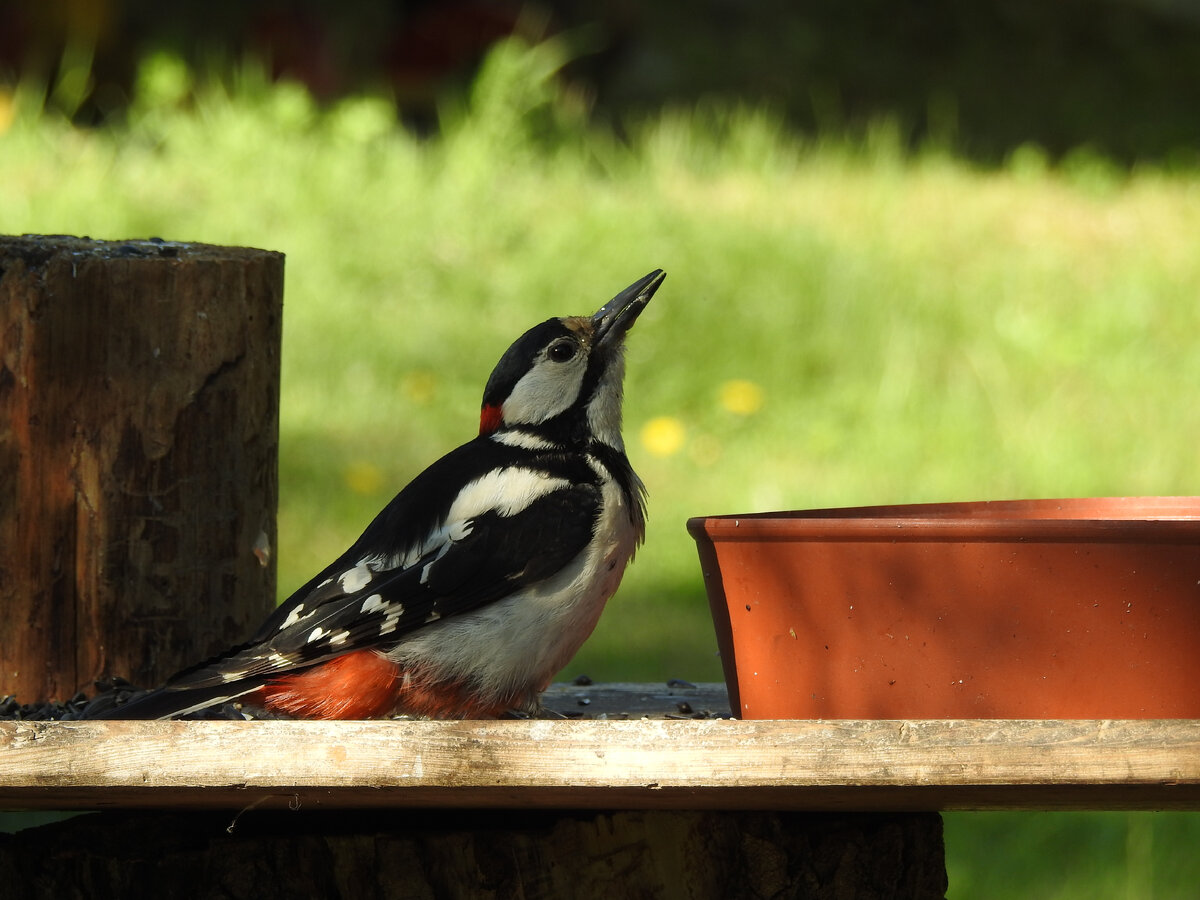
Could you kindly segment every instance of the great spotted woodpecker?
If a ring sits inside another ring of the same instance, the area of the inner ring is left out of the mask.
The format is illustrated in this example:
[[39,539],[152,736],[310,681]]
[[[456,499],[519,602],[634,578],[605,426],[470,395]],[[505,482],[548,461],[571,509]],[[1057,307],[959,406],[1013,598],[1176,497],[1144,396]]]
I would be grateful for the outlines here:
[[482,717],[536,709],[540,693],[587,639],[644,536],[644,487],[627,460],[621,432],[625,335],[666,276],[657,269],[622,291],[590,317],[552,318],[528,330],[504,353],[484,388],[479,436],[447,454],[415,478],[377,516],[350,548],[279,606],[248,642],[180,673],[152,693],[94,715],[98,718],[170,718],[236,700],[277,713],[303,718],[354,719],[401,713],[438,717]]

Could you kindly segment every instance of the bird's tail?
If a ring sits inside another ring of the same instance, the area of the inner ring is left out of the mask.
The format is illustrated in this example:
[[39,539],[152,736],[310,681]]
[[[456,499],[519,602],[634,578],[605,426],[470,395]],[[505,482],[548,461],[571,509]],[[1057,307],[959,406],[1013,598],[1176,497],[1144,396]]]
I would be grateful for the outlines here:
[[[260,689],[267,679],[248,679],[236,683],[187,688],[173,688],[169,685],[141,694],[135,694],[122,703],[114,694],[100,695],[85,707],[81,715],[81,719],[138,720],[171,719],[193,716],[207,710],[216,710]],[[214,713],[213,717],[232,718],[235,714],[231,711],[227,714]]]

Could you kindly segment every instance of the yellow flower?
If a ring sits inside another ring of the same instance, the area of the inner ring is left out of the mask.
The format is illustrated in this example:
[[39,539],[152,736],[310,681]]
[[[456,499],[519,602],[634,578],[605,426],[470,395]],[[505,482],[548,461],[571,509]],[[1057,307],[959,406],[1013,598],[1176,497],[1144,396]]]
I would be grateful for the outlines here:
[[382,488],[384,479],[382,471],[375,465],[369,462],[361,461],[349,463],[344,472],[344,481],[352,492],[362,495],[374,495]]
[[642,444],[651,455],[659,457],[668,457],[678,452],[684,446],[686,435],[685,427],[679,419],[669,416],[661,416],[652,419],[645,423],[640,434]]
[[720,388],[717,402],[727,411],[736,415],[747,416],[754,414],[762,408],[764,401],[764,392],[760,385],[752,381],[741,379],[736,379],[725,382]]
[[12,92],[8,90],[0,90],[0,135],[9,130],[15,120],[16,114],[16,105],[15,98]]

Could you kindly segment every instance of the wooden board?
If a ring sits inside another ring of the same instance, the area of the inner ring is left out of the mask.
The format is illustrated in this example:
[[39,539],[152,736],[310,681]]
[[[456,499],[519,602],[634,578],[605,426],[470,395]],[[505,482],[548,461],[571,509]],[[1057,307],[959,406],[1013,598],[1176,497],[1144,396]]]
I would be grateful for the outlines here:
[[275,806],[307,809],[364,807],[665,808],[851,810],[911,810],[999,808],[1200,809],[1200,720],[1106,721],[774,721],[629,719],[609,720],[298,722],[0,722],[0,808],[223,807]]
[[726,686],[723,682],[692,683],[676,679],[663,683],[624,683],[620,682],[590,683],[569,682],[552,684],[541,696],[541,702],[546,709],[565,718],[622,719],[645,717],[671,719],[704,718],[730,718],[732,714]]

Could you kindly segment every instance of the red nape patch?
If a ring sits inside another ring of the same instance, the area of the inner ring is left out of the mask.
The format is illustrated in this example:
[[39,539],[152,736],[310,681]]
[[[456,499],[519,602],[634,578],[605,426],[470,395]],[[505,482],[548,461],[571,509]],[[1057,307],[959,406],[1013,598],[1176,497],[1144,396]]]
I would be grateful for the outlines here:
[[384,716],[395,708],[401,683],[401,668],[373,650],[357,650],[298,673],[284,676],[267,684],[256,693],[256,698],[265,708],[300,718],[323,719],[364,719]]
[[486,436],[492,434],[498,430],[502,423],[503,415],[501,406],[493,405],[484,405],[481,410],[480,423],[480,436]]

